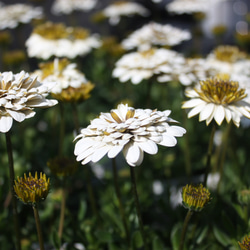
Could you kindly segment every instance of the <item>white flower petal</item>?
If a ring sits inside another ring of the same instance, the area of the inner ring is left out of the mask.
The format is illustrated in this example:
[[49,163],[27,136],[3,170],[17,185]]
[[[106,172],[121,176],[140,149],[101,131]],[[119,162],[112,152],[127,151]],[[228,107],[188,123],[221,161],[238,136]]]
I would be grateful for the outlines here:
[[206,104],[204,103],[203,103],[199,105],[190,110],[188,114],[188,118],[190,118],[196,115],[202,111]]
[[172,147],[176,145],[177,141],[174,136],[168,135],[163,135],[163,140],[158,144],[160,145],[170,147]]
[[158,149],[157,144],[150,140],[146,140],[145,142],[137,142],[137,144],[141,149],[142,150],[149,154],[153,154],[152,155],[157,153],[158,151]]
[[214,110],[215,106],[216,105],[212,103],[208,103],[201,111],[199,117],[199,121],[201,121],[205,120],[211,116],[212,115],[213,115]]
[[124,156],[127,162],[130,166],[136,166],[140,165],[143,159],[143,152],[138,146],[136,143],[132,143],[132,142],[125,145],[123,151]]
[[218,125],[222,125],[221,124],[225,117],[225,112],[224,108],[220,105],[216,105],[218,106],[215,106],[214,114],[214,118]]
[[109,158],[114,158],[120,153],[124,146],[122,145],[117,145],[115,146],[114,146],[109,150],[108,155]]
[[110,150],[110,146],[104,145],[104,146],[95,150],[92,156],[91,161],[93,162],[97,162],[106,155],[109,150]]
[[0,119],[0,132],[5,133],[9,131],[12,126],[13,120],[13,118],[9,116],[1,116]]

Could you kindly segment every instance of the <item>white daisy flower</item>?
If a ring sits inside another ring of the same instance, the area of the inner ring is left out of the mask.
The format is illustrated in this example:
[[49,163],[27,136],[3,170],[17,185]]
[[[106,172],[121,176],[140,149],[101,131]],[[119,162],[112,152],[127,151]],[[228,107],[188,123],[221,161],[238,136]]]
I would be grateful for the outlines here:
[[232,81],[213,78],[214,79],[208,79],[204,81],[200,81],[200,86],[197,88],[186,90],[186,96],[192,99],[187,101],[182,105],[182,108],[187,109],[185,108],[191,109],[188,114],[188,118],[190,118],[198,114],[199,114],[199,121],[204,121],[205,119],[207,125],[214,119],[218,125],[221,125],[225,118],[228,123],[232,120],[235,125],[239,128],[240,122],[240,118],[243,116],[250,118],[250,105],[245,99],[247,95],[244,89],[239,88],[238,82]]
[[13,119],[19,122],[21,122],[26,119],[34,116],[35,114],[34,108],[38,107],[43,108],[54,106],[58,102],[55,100],[49,100],[45,98],[48,94],[53,84],[40,83],[36,78],[31,78],[28,73],[22,71],[16,75],[11,72],[6,72],[0,73],[0,132],[5,133],[9,131],[12,127]]
[[99,0],[55,0],[52,6],[52,13],[56,14],[57,15],[65,14],[69,14],[73,12],[74,10],[83,11],[89,11],[93,9],[96,5],[98,1]]
[[145,25],[141,28],[133,32],[129,37],[122,41],[122,44],[123,48],[128,50],[131,49],[137,48],[140,50],[145,50],[150,49],[153,45],[168,46],[172,46],[180,44],[183,41],[191,39],[191,34],[189,31],[183,30],[180,29],[168,24],[163,25],[158,23],[153,22],[149,22],[151,23]]
[[12,29],[17,27],[19,23],[28,23],[33,19],[38,19],[43,17],[43,9],[40,7],[34,7],[30,5],[26,4],[19,3],[10,5],[3,5],[0,1],[0,30],[2,30],[8,28]]
[[162,49],[151,49],[144,51],[134,52],[126,54],[120,59],[116,63],[115,68],[113,71],[112,76],[118,78],[121,82],[125,82],[129,80],[134,84],[138,84],[144,79],[148,79],[155,75],[163,74],[163,73],[169,77],[168,80],[169,81],[173,79],[172,72],[176,71],[184,65],[185,61],[184,57],[180,54],[174,51],[161,48]]
[[117,108],[108,113],[103,113],[97,118],[91,121],[91,124],[86,128],[82,129],[80,134],[74,140],[78,140],[75,146],[74,154],[77,156],[76,160],[81,162],[83,165],[89,162],[97,162],[106,155],[110,158],[114,158],[122,151],[128,164],[133,167],[141,164],[144,156],[144,152],[152,155],[157,153],[158,149],[157,144],[168,147],[172,147],[176,145],[177,141],[175,137],[180,137],[187,132],[184,128],[169,124],[177,122],[169,117],[171,111],[167,110],[162,112],[156,110],[144,109],[136,109],[120,103]]
[[117,1],[105,8],[102,12],[105,17],[109,19],[109,23],[112,25],[117,25],[120,21],[121,16],[131,16],[136,15],[147,16],[149,15],[149,11],[142,5],[138,3],[133,2],[121,1]]
[[62,24],[54,24],[49,22],[41,25],[35,28],[33,32],[26,42],[27,51],[29,57],[33,57],[40,58],[46,60],[50,58],[51,56],[60,57],[74,58],[78,56],[82,56],[90,52],[94,48],[98,48],[101,44],[99,37],[96,35],[90,35],[86,29],[77,27],[66,27]]

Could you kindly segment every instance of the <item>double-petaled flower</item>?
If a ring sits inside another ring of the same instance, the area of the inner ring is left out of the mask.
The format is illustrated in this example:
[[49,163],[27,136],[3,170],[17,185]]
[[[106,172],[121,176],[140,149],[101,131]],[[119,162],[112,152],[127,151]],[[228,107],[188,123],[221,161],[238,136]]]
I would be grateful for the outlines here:
[[81,161],[83,165],[91,161],[96,162],[106,155],[110,158],[115,158],[122,150],[128,164],[131,166],[135,166],[140,165],[143,160],[144,152],[152,155],[157,153],[158,149],[157,144],[168,147],[172,147],[176,145],[177,141],[175,137],[181,137],[186,131],[183,127],[169,124],[177,122],[169,117],[170,112],[172,111],[168,110],[161,112],[161,111],[146,109],[135,109],[121,103],[116,109],[110,111],[110,113],[103,113],[97,118],[91,121],[91,124],[86,128],[82,129],[80,134],[74,139],[79,141],[77,141],[74,152],[77,157],[77,161]]

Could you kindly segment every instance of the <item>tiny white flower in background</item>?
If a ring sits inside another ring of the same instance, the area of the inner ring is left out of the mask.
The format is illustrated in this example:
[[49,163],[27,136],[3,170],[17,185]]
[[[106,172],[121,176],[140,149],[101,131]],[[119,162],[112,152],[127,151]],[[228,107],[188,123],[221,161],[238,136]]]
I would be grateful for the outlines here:
[[69,14],[73,12],[74,10],[85,11],[89,11],[93,9],[96,5],[98,1],[99,0],[55,0],[52,6],[52,13],[57,14],[55,15],[65,14]]
[[50,89],[55,85],[51,84],[40,83],[36,78],[31,78],[28,73],[22,71],[16,75],[11,72],[6,72],[0,73],[0,132],[4,133],[9,131],[12,127],[13,119],[19,122],[21,122],[26,119],[34,116],[35,114],[34,108],[38,107],[43,108],[54,106],[58,102],[55,100],[49,100],[45,98],[49,93]]
[[142,5],[138,3],[132,2],[121,1],[117,1],[112,4],[108,6],[102,11],[103,15],[109,19],[109,23],[112,25],[116,25],[119,23],[121,16],[131,16],[136,15],[147,16],[149,15],[149,11]]
[[182,188],[178,188],[175,186],[171,186],[170,189],[170,204],[172,208],[175,208],[181,205],[182,205]]
[[241,116],[244,116],[250,119],[250,105],[245,99],[247,95],[245,92],[245,89],[241,89],[238,82],[227,80],[218,79],[214,78],[215,79],[208,79],[204,81],[200,81],[200,85],[193,89],[188,89],[185,93],[187,97],[191,98],[191,100],[185,101],[181,108],[187,109],[191,109],[188,114],[188,118],[190,118],[198,114],[199,114],[199,121],[204,121],[205,119],[207,125],[214,119],[218,125],[221,125],[225,118],[228,123],[232,120],[235,125],[239,128]]
[[153,192],[156,196],[157,195],[161,195],[164,191],[164,187],[161,181],[157,180],[153,181],[153,186],[152,184]]
[[168,24],[163,25],[158,23],[153,22],[149,22],[151,23],[145,25],[131,34],[130,33],[129,37],[122,41],[122,44],[123,48],[128,50],[130,49],[137,48],[140,50],[145,50],[150,49],[153,45],[168,46],[172,46],[177,45],[186,40],[190,40],[191,38],[191,34],[189,31],[183,30],[180,29]]
[[154,155],[158,152],[157,144],[168,147],[172,147],[176,145],[177,141],[175,137],[180,137],[187,132],[185,129],[179,126],[169,124],[177,122],[169,117],[171,110],[162,111],[146,109],[135,109],[121,103],[116,109],[110,111],[110,113],[103,113],[97,118],[91,121],[91,124],[86,128],[82,129],[80,134],[75,138],[76,141],[74,153],[77,157],[76,160],[81,162],[83,165],[89,162],[97,162],[106,155],[110,158],[114,158],[122,151],[128,164],[133,167],[141,164],[144,157],[144,152]]
[[217,173],[212,173],[208,174],[207,181],[207,187],[210,191],[211,190],[215,191],[218,185],[220,178],[220,174],[216,172]]
[[121,82],[125,82],[129,80],[134,84],[138,84],[144,79],[148,79],[155,75],[163,74],[169,76],[168,81],[172,80],[173,78],[172,72],[176,72],[179,69],[184,65],[185,61],[184,57],[180,54],[174,51],[161,48],[159,49],[150,49],[145,51],[133,52],[126,54],[117,61],[115,65],[115,69],[113,71],[112,76],[118,78]]
[[215,132],[213,141],[214,145],[219,146],[222,144],[223,132],[220,130],[219,130],[215,131]]
[[19,23],[28,23],[33,19],[38,19],[43,17],[43,9],[40,7],[34,7],[30,5],[26,4],[19,3],[10,5],[5,5],[0,2],[0,30],[2,30],[8,28],[12,29],[17,27]]

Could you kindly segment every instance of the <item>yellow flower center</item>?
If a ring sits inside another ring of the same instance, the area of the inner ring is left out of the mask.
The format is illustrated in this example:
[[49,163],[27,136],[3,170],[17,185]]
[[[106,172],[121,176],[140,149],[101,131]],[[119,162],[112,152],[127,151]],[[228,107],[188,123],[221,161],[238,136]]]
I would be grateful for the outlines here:
[[[110,110],[112,111],[110,112],[113,119],[118,123],[122,123],[124,122],[114,110]],[[128,108],[125,118],[125,121],[129,119],[130,118],[134,117],[135,112],[134,108]]]
[[39,201],[44,200],[47,196],[49,191],[49,187],[50,179],[47,180],[45,174],[40,173],[40,178],[38,179],[37,175],[37,171],[34,178],[30,172],[28,178],[25,173],[24,175],[24,179],[23,177],[19,178],[18,176],[17,182],[15,179],[15,182],[14,189],[18,197],[19,198],[25,203],[33,203],[33,204]]
[[248,95],[245,93],[245,89],[240,89],[239,86],[238,82],[220,79],[215,78],[213,79],[208,79],[204,81],[200,81],[200,85],[201,89],[200,90],[196,89],[195,90],[199,95],[201,99],[208,103],[222,104],[231,104],[231,103],[239,101],[245,98]]
[[197,186],[189,185],[184,186],[182,192],[182,197],[184,206],[188,208],[196,211],[200,211],[210,200],[210,193],[207,188],[203,187],[203,185],[201,184]]
[[242,242],[238,242],[240,246],[241,250],[249,250],[250,248],[250,236],[245,236]]
[[155,49],[151,48],[151,49],[143,51],[140,52],[141,55],[146,58],[149,57],[150,57],[155,53]]
[[65,58],[57,61],[59,62],[55,64],[54,60],[53,62],[41,63],[39,66],[43,73],[42,78],[43,79],[44,79],[49,76],[55,74],[53,73],[57,72],[58,76],[61,76],[63,71],[70,62]]
[[214,53],[216,57],[216,59],[220,60],[220,61],[232,63],[236,62],[238,60],[242,59],[246,57],[246,54],[240,51],[238,47],[234,46],[218,46],[214,51]]

